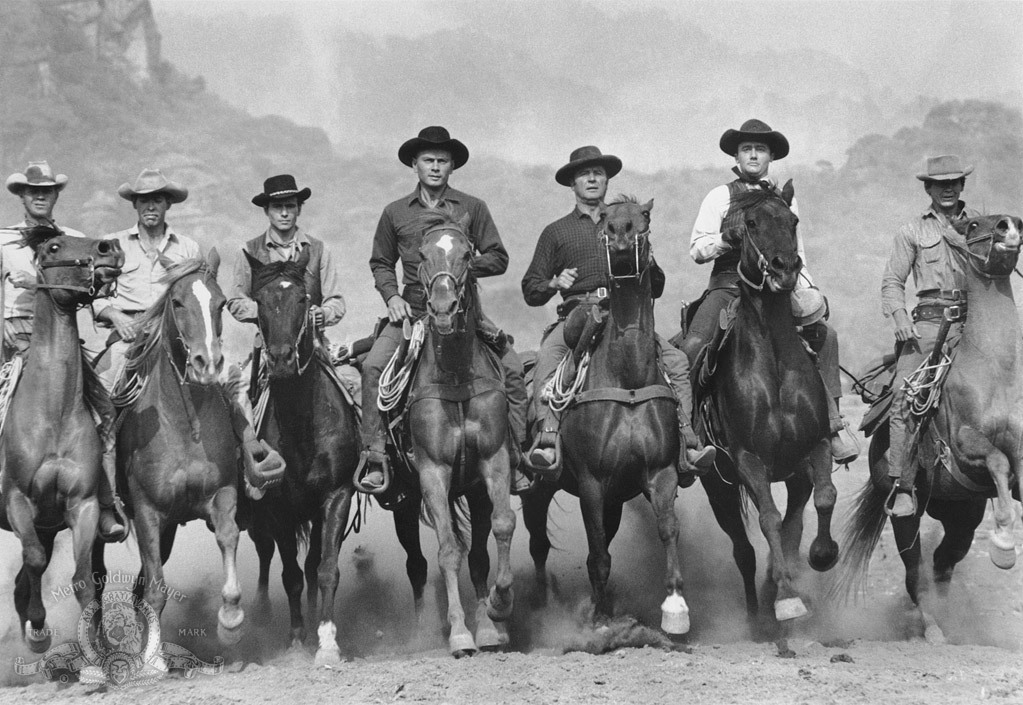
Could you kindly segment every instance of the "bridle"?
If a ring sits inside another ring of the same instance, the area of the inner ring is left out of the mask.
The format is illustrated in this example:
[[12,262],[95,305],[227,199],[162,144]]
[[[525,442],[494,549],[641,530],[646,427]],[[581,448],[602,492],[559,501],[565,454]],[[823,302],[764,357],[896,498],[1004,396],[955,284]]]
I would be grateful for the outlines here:
[[[989,262],[995,245],[994,232],[988,232],[965,239],[965,244],[954,241],[947,233],[943,232],[942,237],[952,250],[962,256],[977,275],[983,278],[993,280],[1010,278],[1012,271],[1001,274],[992,274],[983,270],[978,266],[976,262],[985,263]],[[989,240],[987,253],[983,256],[970,249],[971,245]]]
[[[605,220],[598,233],[598,237],[604,246],[608,275],[615,288],[619,288],[622,281],[633,280],[641,282],[650,268],[649,245],[650,230],[649,225],[641,231],[636,232],[632,246],[634,257],[634,274],[615,275],[612,268],[610,239],[607,233]],[[645,251],[646,255],[642,264],[642,269],[640,261],[641,250]]]
[[[454,315],[463,315],[467,312],[466,297],[466,283],[470,269],[468,265],[457,275],[448,269],[443,269],[431,275],[425,272],[425,262],[418,264],[417,273],[419,279],[426,292],[427,300],[427,311],[432,319],[433,314],[428,301],[434,285],[443,278],[449,279],[456,293],[456,308]],[[442,231],[456,232],[465,237],[464,233],[448,224],[443,224],[428,229],[423,233],[423,237],[433,232]]]
[[[167,306],[171,320],[177,333],[176,340],[180,345],[184,353],[184,363],[180,370],[176,364],[169,346],[167,349],[167,353],[171,366],[174,370],[178,379],[179,385],[189,384],[187,377],[188,370],[192,365],[192,359],[190,347],[181,332],[181,328],[177,318],[172,300],[168,297]],[[202,276],[204,281],[210,277],[211,272],[207,265],[203,264],[196,272]]]
[[755,282],[752,278],[743,271],[743,264],[746,259],[741,256],[736,269],[738,276],[742,282],[755,291],[762,292],[768,280],[769,262],[758,245],[745,222],[745,216],[741,227],[741,251],[745,251],[748,246],[756,257],[759,277],[759,283]]
[[[309,329],[309,322],[312,317],[312,313],[309,309],[310,296],[307,292],[304,296],[306,303],[305,313],[302,318],[301,326],[295,338],[294,344],[295,354],[295,367],[297,376],[302,376],[308,368],[315,356],[315,345],[311,346],[311,351],[304,363],[301,359],[302,344],[305,340]],[[260,330],[260,334],[264,341],[268,340],[266,333],[263,329],[261,324],[257,324]]]

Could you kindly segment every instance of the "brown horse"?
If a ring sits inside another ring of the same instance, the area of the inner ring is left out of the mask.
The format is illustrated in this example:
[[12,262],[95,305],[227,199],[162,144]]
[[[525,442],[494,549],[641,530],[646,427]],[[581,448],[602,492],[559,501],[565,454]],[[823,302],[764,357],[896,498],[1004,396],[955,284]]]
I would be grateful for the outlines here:
[[258,303],[258,320],[269,377],[269,406],[258,434],[283,455],[287,466],[282,484],[269,490],[264,498],[252,504],[252,526],[247,530],[256,546],[260,564],[258,591],[263,604],[267,604],[269,569],[276,545],[282,555],[284,587],[289,601],[292,646],[301,647],[306,635],[301,605],[303,573],[297,562],[298,540],[310,537],[305,569],[311,612],[316,609],[316,588],[320,593],[316,664],[340,663],[334,620],[335,595],[339,580],[338,558],[354,495],[353,477],[358,459],[358,434],[356,410],[339,388],[328,356],[311,321],[305,277],[309,254],[305,249],[297,261],[265,264],[245,253],[251,268],[253,298]]
[[96,597],[92,572],[92,548],[97,528],[99,508],[96,494],[101,471],[102,443],[88,402],[105,397],[100,383],[83,359],[76,316],[78,309],[91,303],[100,291],[117,277],[125,260],[117,241],[65,236],[56,229],[38,226],[23,233],[25,245],[35,249],[38,277],[32,345],[22,375],[10,404],[0,450],[3,505],[0,528],[13,531],[22,543],[23,566],[15,580],[15,604],[27,643],[35,653],[47,651],[51,640],[41,594],[41,578],[48,565],[57,533],[66,527],[72,530],[75,566],[72,587],[83,610]]
[[[509,619],[513,605],[510,547],[516,519],[510,505],[510,465],[508,411],[500,362],[478,337],[479,307],[475,281],[469,270],[473,248],[466,234],[465,218],[457,223],[447,211],[436,211],[423,216],[419,276],[427,295],[426,330],[421,358],[408,396],[406,425],[419,487],[410,494],[423,497],[423,513],[438,535],[440,568],[446,585],[450,652],[457,657],[474,653],[477,649],[498,647],[508,640],[493,623]],[[417,506],[408,500],[394,512],[400,540],[410,556],[407,566],[419,614],[426,574],[414,519]],[[458,577],[466,545],[455,513],[457,500],[463,495],[467,502],[471,521],[470,572],[477,598],[476,639],[467,629],[458,586]],[[489,556],[486,543],[493,532],[499,553],[496,580],[488,595]]]
[[[743,491],[752,499],[759,512],[759,523],[770,549],[764,596],[774,603],[771,632],[784,633],[778,625],[808,612],[793,583],[802,539],[804,508],[812,493],[818,517],[818,533],[810,548],[809,563],[817,571],[829,570],[838,559],[838,547],[829,530],[837,493],[830,477],[829,424],[826,394],[822,379],[799,338],[792,314],[790,298],[802,266],[796,239],[797,218],[790,209],[793,192],[790,181],[780,194],[759,190],[740,195],[733,206],[742,212],[739,295],[732,334],[719,354],[711,388],[696,402],[710,420],[711,439],[726,453],[718,453],[717,470],[701,478],[716,518],[733,542],[733,555],[742,576],[749,618],[756,621],[759,607],[755,583],[756,557],[746,532]],[[773,482],[785,482],[788,506],[783,519],[770,492]],[[785,637],[778,638],[779,653],[789,655]]]
[[[925,512],[941,522],[945,533],[933,556],[933,575],[939,598],[945,595],[956,565],[967,555],[984,514],[987,499],[994,498],[995,529],[990,534],[989,554],[996,566],[1007,569],[1015,565],[1016,553],[1012,527],[1015,521],[1013,495],[1018,500],[1023,492],[1023,337],[1009,279],[1019,258],[1023,223],[1019,217],[995,215],[969,219],[954,226],[966,238],[966,246],[946,238],[950,247],[961,256],[967,276],[968,315],[931,424],[933,436],[924,433],[920,444],[941,445],[948,453],[927,452],[923,447],[917,457],[918,514],[891,520],[896,543],[905,567],[906,590],[919,611],[928,640],[943,641],[941,630],[931,615],[924,611],[920,586],[921,543],[919,533],[920,521]],[[873,436],[870,448],[871,479],[858,495],[845,538],[850,549],[843,563],[840,585],[847,590],[862,577],[885,524],[885,501],[892,487],[888,472],[888,423],[883,424]],[[939,460],[924,465],[923,457]],[[947,470],[940,457],[947,456]]]
[[650,235],[650,213],[653,201],[641,206],[632,198],[609,203],[600,232],[607,254],[610,301],[609,321],[590,358],[588,375],[581,391],[563,413],[561,428],[564,469],[557,483],[543,483],[522,498],[524,520],[530,535],[530,550],[541,589],[547,589],[546,562],[551,545],[547,530],[547,514],[550,502],[559,488],[579,496],[589,548],[587,564],[596,613],[600,618],[611,617],[612,608],[606,591],[611,561],[609,546],[619,527],[624,502],[642,493],[653,507],[666,558],[666,599],[662,605],[663,625],[668,632],[682,634],[689,630],[688,608],[682,595],[683,583],[679,550],[679,523],[674,508],[678,479],[679,436],[675,395],[659,371],[654,324]]
[[[162,569],[170,555],[178,526],[199,518],[213,528],[222,556],[225,580],[221,593],[223,603],[218,613],[218,635],[223,643],[237,643],[244,615],[240,605],[241,595],[237,577],[236,558],[239,530],[235,520],[237,502],[239,443],[232,422],[231,402],[218,380],[224,361],[221,348],[222,314],[226,300],[216,280],[220,258],[214,248],[206,260],[192,259],[170,266],[163,280],[168,289],[138,322],[138,334],[128,351],[125,373],[112,398],[119,410],[117,437],[118,484],[136,532],[142,565],[134,590],[160,617],[168,597]],[[104,574],[102,546],[97,545],[97,574]]]

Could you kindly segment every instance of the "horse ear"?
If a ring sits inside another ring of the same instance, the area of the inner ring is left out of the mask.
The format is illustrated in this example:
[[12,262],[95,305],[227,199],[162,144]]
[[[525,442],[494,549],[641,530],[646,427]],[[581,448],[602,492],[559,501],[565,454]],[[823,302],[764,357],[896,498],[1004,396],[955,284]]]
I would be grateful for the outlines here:
[[645,217],[648,224],[649,225],[651,218],[651,212],[653,208],[654,203],[654,199],[651,200],[641,206],[641,211]]
[[794,189],[792,179],[789,179],[784,185],[781,192],[781,196],[787,205],[791,206],[794,196]]
[[247,250],[243,249],[242,251],[250,266],[250,270],[254,273],[260,270],[265,266],[264,263],[249,253]]
[[205,260],[210,275],[215,279],[217,278],[219,268],[221,261],[218,250],[213,246],[207,253]]
[[466,212],[457,221],[459,226],[462,230],[464,234],[468,236],[471,220],[471,218],[468,212]]
[[304,270],[307,268],[310,258],[310,248],[307,246],[301,248],[300,254],[296,262],[300,269]]

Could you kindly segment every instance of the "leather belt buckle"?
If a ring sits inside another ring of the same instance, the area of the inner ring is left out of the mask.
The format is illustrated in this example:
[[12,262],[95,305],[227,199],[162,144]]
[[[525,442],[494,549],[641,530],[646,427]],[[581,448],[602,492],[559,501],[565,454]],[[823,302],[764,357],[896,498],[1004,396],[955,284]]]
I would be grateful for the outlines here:
[[959,304],[945,307],[943,315],[946,320],[950,322],[956,322],[962,318],[963,308]]

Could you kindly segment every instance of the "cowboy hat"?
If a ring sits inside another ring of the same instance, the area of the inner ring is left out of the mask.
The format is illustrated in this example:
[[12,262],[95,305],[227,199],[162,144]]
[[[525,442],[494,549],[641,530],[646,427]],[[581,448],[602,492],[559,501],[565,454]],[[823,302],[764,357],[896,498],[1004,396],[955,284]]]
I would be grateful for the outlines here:
[[399,149],[398,154],[399,161],[407,166],[411,166],[419,153],[428,150],[443,150],[451,153],[453,164],[453,169],[457,169],[467,162],[469,155],[467,147],[457,139],[452,139],[447,129],[440,126],[432,126],[422,129],[417,137],[406,141]]
[[728,129],[723,134],[719,142],[720,149],[727,154],[734,157],[737,153],[739,145],[743,142],[759,142],[767,145],[770,149],[774,160],[782,160],[789,152],[789,143],[783,134],[773,130],[765,123],[756,119],[750,119],[743,123],[739,130]]
[[572,151],[569,158],[569,162],[558,170],[555,175],[556,182],[565,186],[571,186],[576,174],[585,167],[597,165],[604,167],[608,180],[620,172],[622,168],[622,161],[614,155],[605,155],[595,146],[583,146]]
[[972,165],[963,167],[957,155],[942,155],[940,156],[926,158],[924,171],[917,174],[916,178],[922,181],[953,181],[963,178],[973,172],[974,168]]
[[811,287],[794,290],[791,295],[791,302],[793,318],[797,326],[809,326],[823,319],[828,312],[828,306],[825,298],[817,288]]
[[6,181],[6,187],[12,193],[18,195],[25,186],[50,187],[56,187],[58,192],[64,188],[68,180],[67,176],[63,174],[54,174],[47,161],[30,162],[23,173],[16,172],[8,177]]
[[311,196],[311,190],[307,187],[299,190],[294,177],[289,174],[283,174],[270,177],[264,181],[263,191],[252,198],[250,202],[264,209],[271,201],[296,197],[300,205]]
[[118,194],[123,198],[129,201],[136,197],[149,194],[162,193],[166,194],[171,203],[179,203],[187,199],[188,189],[168,179],[157,169],[147,168],[142,170],[136,180],[133,187],[130,183],[123,183],[118,189]]

